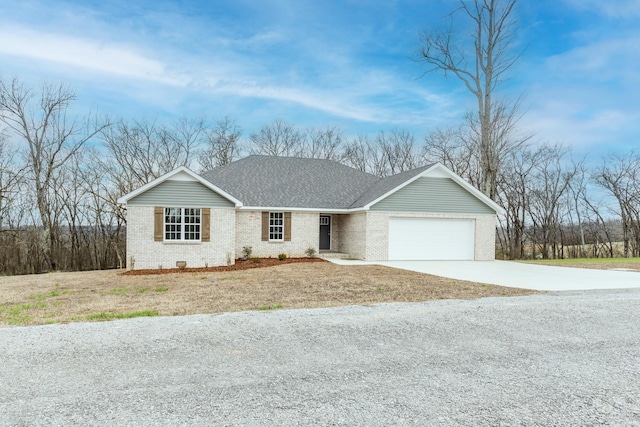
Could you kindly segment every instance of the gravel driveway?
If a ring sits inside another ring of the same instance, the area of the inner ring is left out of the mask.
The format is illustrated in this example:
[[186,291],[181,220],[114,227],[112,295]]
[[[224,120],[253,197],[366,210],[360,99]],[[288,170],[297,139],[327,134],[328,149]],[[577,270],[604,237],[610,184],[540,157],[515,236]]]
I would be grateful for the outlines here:
[[0,425],[252,425],[343,425],[354,426],[402,425],[640,425],[640,290],[548,294],[523,297],[299,310],[288,310],[161,318],[144,318],[121,321],[0,329]]

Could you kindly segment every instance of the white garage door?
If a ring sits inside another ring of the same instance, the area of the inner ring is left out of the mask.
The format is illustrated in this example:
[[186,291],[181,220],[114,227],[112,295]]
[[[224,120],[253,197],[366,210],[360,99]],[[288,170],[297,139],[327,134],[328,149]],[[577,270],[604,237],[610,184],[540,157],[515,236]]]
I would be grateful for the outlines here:
[[421,218],[389,218],[389,241],[388,260],[474,260],[474,220],[468,219],[443,219]]

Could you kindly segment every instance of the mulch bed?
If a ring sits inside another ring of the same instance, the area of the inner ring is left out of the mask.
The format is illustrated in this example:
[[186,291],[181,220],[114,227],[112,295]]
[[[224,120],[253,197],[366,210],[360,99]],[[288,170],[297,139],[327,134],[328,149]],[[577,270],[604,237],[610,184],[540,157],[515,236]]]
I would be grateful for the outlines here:
[[203,268],[183,268],[185,269],[174,268],[130,270],[120,274],[128,276],[165,274],[178,273],[192,273],[215,272],[219,272],[236,271],[249,269],[269,267],[286,264],[310,262],[328,262],[320,258],[287,258],[283,260],[276,258],[253,258],[246,260],[241,260],[237,259],[234,265]]

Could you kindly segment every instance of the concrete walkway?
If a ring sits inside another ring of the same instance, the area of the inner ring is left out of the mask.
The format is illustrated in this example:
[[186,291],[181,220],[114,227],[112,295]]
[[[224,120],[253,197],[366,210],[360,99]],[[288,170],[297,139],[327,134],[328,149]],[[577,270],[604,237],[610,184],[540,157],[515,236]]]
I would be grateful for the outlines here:
[[600,270],[538,265],[506,261],[396,261],[370,262],[347,260],[336,260],[332,259],[329,261],[343,265],[357,265],[376,264],[444,277],[490,284],[546,291],[569,291],[603,289],[640,288],[640,272],[633,271]]

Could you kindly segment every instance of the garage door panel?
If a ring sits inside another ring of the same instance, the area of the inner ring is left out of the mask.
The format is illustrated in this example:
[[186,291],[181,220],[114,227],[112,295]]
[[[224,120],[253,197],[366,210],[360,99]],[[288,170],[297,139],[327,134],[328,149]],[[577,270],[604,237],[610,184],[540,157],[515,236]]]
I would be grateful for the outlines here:
[[474,260],[474,219],[444,219],[422,218],[389,218],[389,249],[388,256],[389,260]]

